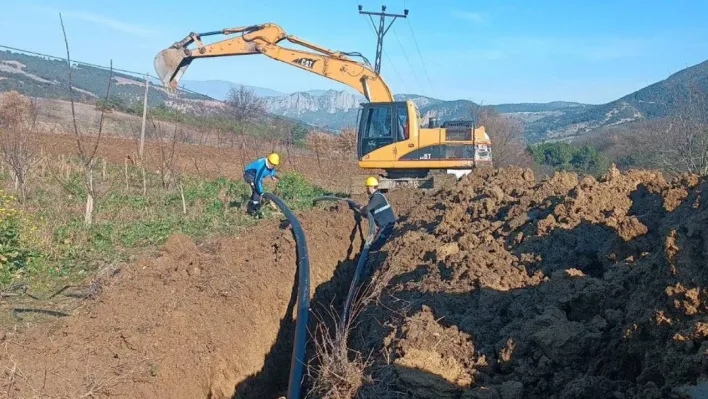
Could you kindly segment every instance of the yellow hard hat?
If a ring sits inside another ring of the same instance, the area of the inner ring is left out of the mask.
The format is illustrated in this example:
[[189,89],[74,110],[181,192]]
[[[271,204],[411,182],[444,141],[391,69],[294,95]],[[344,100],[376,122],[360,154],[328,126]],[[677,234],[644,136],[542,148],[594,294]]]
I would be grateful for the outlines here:
[[280,158],[278,154],[276,153],[271,153],[267,158],[270,163],[274,165],[278,165],[280,162]]
[[377,179],[375,177],[371,176],[366,179],[365,184],[368,187],[374,187],[379,185],[379,183]]

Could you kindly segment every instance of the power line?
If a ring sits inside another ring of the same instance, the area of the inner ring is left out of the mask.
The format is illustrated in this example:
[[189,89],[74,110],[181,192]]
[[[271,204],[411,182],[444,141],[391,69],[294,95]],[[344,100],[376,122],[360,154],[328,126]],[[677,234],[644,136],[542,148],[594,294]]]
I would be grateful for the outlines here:
[[[437,96],[434,86],[432,83],[430,76],[427,69],[426,64],[423,57],[412,27],[410,20],[407,20],[408,24],[410,30],[419,56],[429,85],[433,94],[433,96]],[[404,4],[405,4],[405,0],[404,0]]]
[[416,83],[421,90],[423,90],[423,85],[420,84],[420,81],[405,50],[395,29],[396,28],[393,28],[394,36],[395,36],[403,54],[410,68],[416,82]]
[[[384,57],[386,57],[388,63],[392,68],[403,86],[405,91],[408,92],[408,87],[405,81],[393,62],[392,61],[388,55],[388,53],[382,50]],[[375,26],[373,25],[373,21],[371,21],[371,23],[370,28],[371,27],[374,34],[376,35],[377,33]]]
[[[61,61],[67,61],[66,58],[51,55],[18,48],[2,45],[0,45],[0,48],[32,55],[40,56]],[[110,68],[100,65],[81,61],[71,60],[72,64],[87,66],[108,71]],[[116,68],[112,68],[113,72],[121,72],[130,75],[135,75],[142,78],[147,74],[143,72],[139,72]],[[216,100],[210,96],[187,89],[183,87],[179,87],[179,90],[188,93],[206,97],[211,100]],[[161,79],[148,73],[147,76],[155,80],[159,81]]]
[[[374,25],[377,36],[377,44],[375,64],[375,72],[380,74],[382,52],[383,48],[383,41],[386,34],[398,18],[407,18],[408,10],[404,9],[404,14],[395,14],[386,12],[386,6],[382,4],[381,8],[381,12],[364,11],[362,5],[358,5],[359,14],[366,15],[368,16]],[[379,16],[379,25],[377,29],[373,22],[373,16]],[[387,27],[386,25],[386,17],[392,18]]]
[[[420,81],[404,48],[397,34],[395,27],[388,26],[392,28],[403,54],[407,62],[417,84],[420,90],[423,90],[423,86]],[[420,57],[429,85],[434,96],[436,96],[434,88],[432,84],[426,67],[415,37],[413,34],[414,41]],[[403,17],[407,19],[408,11],[405,0],[403,0],[405,15],[399,17]],[[392,66],[394,70],[399,76],[400,80],[403,82],[402,78],[387,55],[387,59]],[[380,35],[374,23],[372,18],[371,20],[371,25],[375,34]],[[382,10],[385,11],[385,6],[383,0],[381,0]],[[409,21],[409,28],[411,28],[411,33],[413,33],[412,28]],[[381,36],[379,39],[379,43],[383,42]],[[408,89],[404,83],[405,90],[408,91]],[[361,6],[358,7],[361,11]]]
[[384,55],[394,71],[401,82],[405,91],[409,93],[408,87],[406,83],[402,76],[399,72],[395,65],[391,60],[387,53],[384,52]]

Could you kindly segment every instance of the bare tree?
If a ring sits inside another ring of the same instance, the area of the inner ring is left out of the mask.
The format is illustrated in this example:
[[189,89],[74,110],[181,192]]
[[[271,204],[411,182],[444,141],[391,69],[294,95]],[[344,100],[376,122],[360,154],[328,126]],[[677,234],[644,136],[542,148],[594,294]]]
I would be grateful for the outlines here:
[[25,96],[15,91],[11,91],[4,95],[0,104],[0,128],[2,132],[0,145],[4,159],[11,169],[14,175],[16,189],[22,202],[26,201],[26,184],[31,170],[41,159],[37,152],[36,133],[35,129],[38,113],[36,101]]
[[357,137],[356,130],[352,128],[346,128],[341,130],[339,135],[336,138],[336,147],[338,152],[349,159],[356,159],[357,145]]
[[314,131],[307,134],[306,138],[307,146],[310,150],[315,152],[318,166],[318,168],[322,173],[321,157],[325,154],[329,154],[331,150],[332,145],[331,135],[323,132]]
[[514,164],[525,166],[530,162],[525,150],[525,142],[523,132],[523,128],[520,122],[500,114],[491,106],[475,106],[471,111],[477,126],[483,126],[490,137],[492,145],[492,159],[496,167],[502,167]]
[[159,173],[160,173],[162,187],[168,189],[171,187],[172,183],[179,179],[177,168],[176,145],[182,135],[181,129],[175,124],[172,134],[163,132],[162,125],[158,125],[157,129],[158,143],[159,147],[160,165]]
[[696,85],[692,85],[686,88],[677,88],[675,93],[676,103],[672,105],[672,115],[667,118],[655,122],[650,125],[650,140],[655,146],[660,166],[673,173],[688,172],[703,175],[708,175],[708,107],[707,90]]
[[289,145],[290,135],[290,123],[283,119],[277,118],[272,121],[272,131],[269,133],[270,151],[275,153],[279,146],[285,146]]
[[[237,89],[233,87],[229,91],[226,102],[228,107],[229,114],[236,124],[236,128],[241,138],[241,151],[242,165],[246,163],[245,153],[246,147],[246,142],[245,135],[247,125],[255,120],[265,112],[265,102],[252,90],[242,85]],[[231,147],[234,146],[234,137],[232,134],[231,141]]]
[[[84,185],[86,192],[86,203],[84,221],[86,225],[91,225],[93,221],[94,209],[94,201],[96,197],[96,189],[93,177],[93,170],[97,152],[101,141],[104,121],[105,111],[101,111],[97,134],[95,138],[82,134],[78,127],[76,116],[72,75],[72,69],[69,45],[61,13],[59,16],[65,44],[67,58],[69,94],[74,134],[79,155],[84,173]],[[108,81],[105,98],[107,102],[110,95],[111,84],[113,76],[112,60],[111,59]]]

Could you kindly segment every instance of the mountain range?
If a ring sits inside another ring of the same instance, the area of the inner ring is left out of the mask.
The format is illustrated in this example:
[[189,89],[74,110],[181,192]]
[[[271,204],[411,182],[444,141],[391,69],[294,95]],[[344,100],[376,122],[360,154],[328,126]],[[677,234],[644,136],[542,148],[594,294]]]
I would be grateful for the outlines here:
[[[608,127],[629,124],[640,121],[661,118],[678,113],[685,107],[689,92],[708,93],[708,60],[680,71],[663,80],[609,103],[596,105],[559,101],[547,103],[525,103],[492,105],[501,113],[522,122],[527,142],[537,142],[548,140],[571,140]],[[262,87],[246,86],[262,97],[270,114],[284,117],[329,130],[335,130],[355,125],[359,104],[366,100],[360,95],[349,91],[331,90],[314,90],[292,93],[285,93]],[[68,84],[65,61],[10,51],[0,51],[0,91],[16,90],[32,96],[52,98],[67,98]],[[223,107],[223,102],[232,88],[240,88],[239,84],[221,80],[183,80],[182,85],[187,90],[168,94],[157,81],[150,86],[148,101],[150,105],[164,104],[178,109],[203,111]],[[468,100],[443,100],[415,94],[397,94],[396,100],[412,100],[418,105],[424,125],[433,116],[440,120],[471,119],[471,109],[478,105]],[[74,93],[77,99],[91,102],[104,97],[109,74],[108,70],[83,64],[73,64],[72,69]],[[138,102],[142,100],[144,85],[141,79],[126,74],[114,72],[111,94],[129,102]]]
[[[526,103],[494,105],[498,112],[522,122],[527,140],[532,143],[547,140],[571,140],[590,132],[598,131],[604,128],[645,120],[661,118],[678,112],[687,91],[698,89],[708,93],[708,61],[677,72],[661,81],[611,102],[595,105],[561,101],[546,103]],[[359,104],[365,100],[362,96],[346,91],[326,90],[290,93],[279,93],[256,87],[249,87],[262,96],[269,112],[298,120],[317,127],[335,129],[353,126],[356,121]],[[418,105],[424,125],[432,116],[441,120],[470,119],[471,109],[478,105],[468,100],[457,100],[449,101],[413,94],[394,95],[397,100],[412,100]],[[224,93],[228,90],[223,88],[239,85],[221,81],[221,89],[209,91],[209,94]]]
[[[565,139],[577,137],[609,127],[647,120],[659,119],[683,112],[688,105],[691,96],[700,96],[704,98],[708,97],[708,60],[687,68],[673,74],[666,79],[648,86],[614,101],[605,104],[570,108],[555,116],[551,116],[534,121],[525,126],[526,137],[531,141]],[[708,107],[708,101],[703,100],[696,103],[701,107]],[[703,115],[708,114],[708,109],[702,109]]]
[[[698,90],[703,95],[708,92],[708,60],[680,71],[661,81],[608,103],[595,105],[561,101],[546,103],[525,103],[492,105],[501,113],[522,122],[527,140],[532,143],[547,140],[569,140],[609,127],[666,117],[680,112],[686,101],[687,93]],[[338,129],[355,125],[359,103],[366,101],[362,96],[347,91],[325,90],[304,92],[271,94],[263,97],[269,112],[299,120],[305,123],[323,128]],[[394,96],[398,100],[410,99],[416,103],[420,111],[424,124],[433,116],[440,120],[469,119],[475,103],[467,100],[448,101],[414,94],[400,94]],[[257,93],[265,92],[269,89],[251,87]],[[227,82],[222,82],[231,85],[237,85]]]

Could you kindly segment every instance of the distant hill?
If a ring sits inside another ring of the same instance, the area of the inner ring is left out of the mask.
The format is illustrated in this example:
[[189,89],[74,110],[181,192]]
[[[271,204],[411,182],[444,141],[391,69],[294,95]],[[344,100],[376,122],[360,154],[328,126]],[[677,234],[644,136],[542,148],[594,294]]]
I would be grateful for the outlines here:
[[309,90],[307,91],[304,92],[313,96],[320,96],[326,93],[329,90]]
[[[570,140],[609,127],[650,119],[662,118],[680,111],[689,89],[695,88],[708,92],[708,61],[675,73],[666,79],[606,104],[592,105],[559,101],[547,103],[521,103],[493,105],[499,112],[522,123],[529,143],[547,140]],[[335,90],[315,90],[286,94],[270,89],[246,85],[264,99],[269,113],[325,129],[339,129],[355,125],[360,102],[365,102],[364,97],[351,91]],[[0,51],[0,91],[17,90],[28,95],[47,98],[68,99],[68,93],[66,61],[7,51]],[[148,97],[150,106],[163,104],[180,109],[217,109],[222,107],[229,89],[240,84],[218,80],[199,81],[185,80],[182,85],[193,92],[167,93],[157,81],[151,86]],[[418,105],[424,125],[433,116],[440,120],[471,119],[471,109],[477,105],[469,100],[443,100],[415,94],[397,94],[394,99],[401,101],[410,99]],[[75,64],[72,69],[76,99],[90,103],[105,96],[108,73],[105,69]],[[128,103],[141,102],[144,90],[142,79],[115,71],[111,93]]]
[[[69,100],[68,79],[68,71],[66,61],[49,57],[43,57],[16,52],[0,51],[0,92],[16,90],[26,95],[51,100]],[[158,81],[152,79],[149,87],[148,100],[149,106],[154,107],[165,105],[170,108],[185,111],[196,111],[200,116],[205,112],[220,113],[224,108],[223,102],[205,95],[187,91],[167,92]],[[105,97],[109,74],[107,69],[79,64],[72,67],[72,77],[74,92],[74,99],[80,102],[79,107],[96,109],[91,104]],[[119,99],[123,106],[119,110],[139,115],[142,111],[142,102],[144,94],[144,82],[141,78],[114,71],[111,87],[111,100]],[[311,128],[297,119],[267,113],[263,113],[259,118],[261,123],[270,124],[275,120],[285,120],[294,123],[298,132],[307,131]],[[62,101],[49,101],[43,104],[65,107]],[[260,93],[281,94],[272,90],[264,89]],[[120,118],[120,112],[114,112],[113,118]],[[130,119],[131,115],[122,115]]]
[[[308,124],[325,128],[338,129],[355,125],[359,104],[366,101],[363,96],[344,91],[328,90],[324,91],[314,90],[307,92],[299,92],[279,97],[269,97],[265,99],[269,112],[280,115],[298,119]],[[393,97],[398,101],[413,100],[419,108],[423,124],[427,124],[431,117],[436,117],[440,121],[451,120],[468,119],[472,117],[471,111],[477,104],[468,100],[458,100],[448,101],[415,94],[398,94]],[[504,104],[495,106],[500,112],[524,122],[534,121],[552,115],[560,115],[565,109],[576,107],[584,107],[588,105],[566,102],[554,102],[545,104]]]
[[[16,90],[27,95],[44,98],[69,99],[67,66],[65,61],[6,51],[0,51],[0,91]],[[87,102],[91,102],[105,97],[109,74],[108,70],[91,66],[79,65],[72,65],[72,78],[75,95],[75,99]],[[163,89],[161,85],[151,84],[148,96],[148,104],[157,105],[164,103],[177,107],[190,107],[199,104],[217,106],[216,102],[207,96],[188,92],[170,93]],[[114,71],[110,94],[127,102],[136,101],[142,102],[144,93],[144,81],[136,77]]]
[[708,93],[708,61],[699,64],[680,71],[661,81],[616,100],[606,104],[591,106],[581,106],[568,108],[562,114],[537,120],[528,124],[525,129],[527,138],[531,141],[540,141],[546,139],[571,139],[604,128],[644,120],[663,118],[680,112],[685,100],[686,95],[692,90],[699,90],[703,93]]
[[223,101],[227,99],[228,94],[231,88],[237,89],[242,86],[243,86],[254,91],[254,93],[261,97],[270,97],[283,96],[286,94],[271,89],[254,86],[242,85],[236,83],[220,80],[208,80],[204,81],[190,80],[181,80],[180,85],[189,90],[207,95],[215,99]]
[[344,91],[328,90],[320,92],[315,90],[313,94],[306,92],[299,92],[279,97],[269,97],[265,98],[267,110],[274,114],[296,119],[311,125],[325,128],[336,129],[354,126],[358,109],[361,102],[365,101],[364,97],[355,95]]
[[579,107],[587,107],[590,105],[575,102],[555,101],[554,102],[544,103],[529,103],[507,104],[493,105],[499,113],[520,113],[541,112],[564,111],[570,108]]

